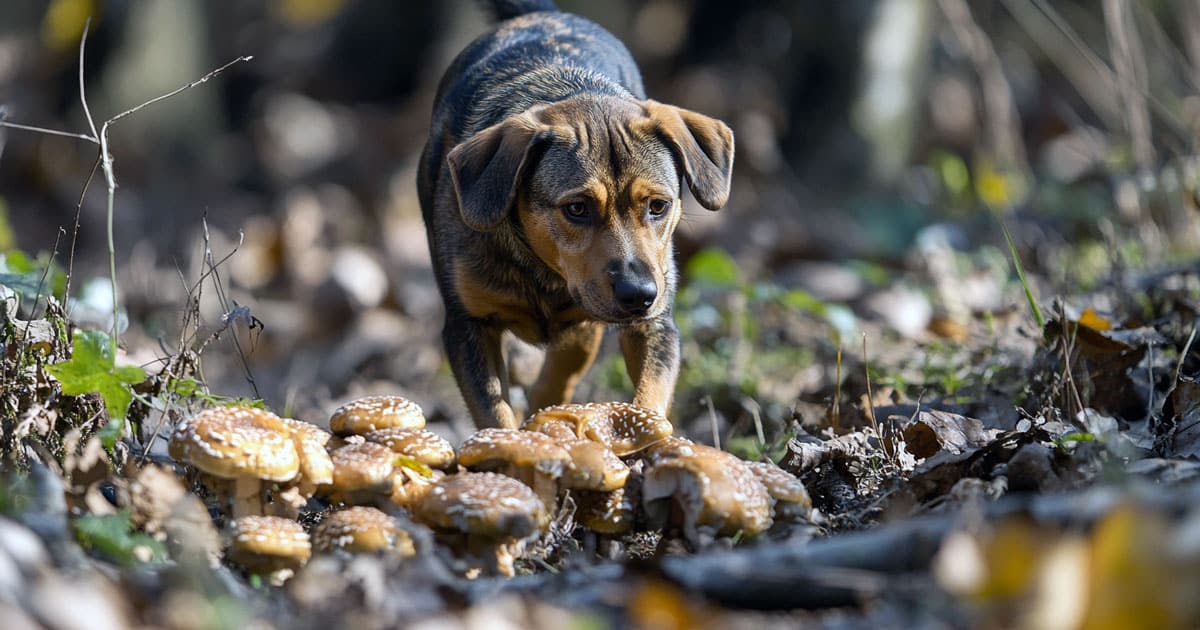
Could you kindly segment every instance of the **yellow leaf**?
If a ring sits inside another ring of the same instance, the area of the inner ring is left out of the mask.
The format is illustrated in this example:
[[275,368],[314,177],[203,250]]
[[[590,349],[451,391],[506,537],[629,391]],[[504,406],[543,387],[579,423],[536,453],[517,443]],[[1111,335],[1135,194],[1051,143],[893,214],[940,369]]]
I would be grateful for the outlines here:
[[1108,319],[1100,315],[1092,308],[1088,307],[1078,319],[1078,323],[1098,331],[1107,331],[1113,328],[1112,322]]

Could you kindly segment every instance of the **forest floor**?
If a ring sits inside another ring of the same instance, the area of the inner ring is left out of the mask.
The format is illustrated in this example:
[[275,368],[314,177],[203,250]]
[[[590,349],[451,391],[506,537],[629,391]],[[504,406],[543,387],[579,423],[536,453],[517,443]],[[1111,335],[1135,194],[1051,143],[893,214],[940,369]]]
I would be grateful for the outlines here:
[[[1133,270],[1116,266],[1075,294],[1051,297],[1037,274],[1019,280],[1003,250],[956,252],[933,227],[921,234],[916,272],[901,273],[861,263],[792,263],[755,282],[722,250],[703,250],[687,258],[676,316],[684,338],[684,365],[671,418],[677,432],[749,460],[774,461],[807,485],[815,510],[801,523],[777,526],[756,539],[735,536],[699,546],[661,545],[658,531],[630,534],[617,560],[598,558],[583,531],[568,531],[518,563],[518,577],[468,579],[453,571],[438,543],[412,523],[417,557],[320,555],[281,588],[264,583],[223,562],[217,507],[201,510],[164,446],[172,426],[201,408],[239,403],[228,383],[268,388],[272,360],[290,347],[315,359],[327,351],[318,395],[289,394],[276,412],[325,425],[335,404],[369,393],[402,393],[422,402],[433,430],[457,442],[470,430],[437,345],[437,313],[381,308],[354,312],[340,334],[304,349],[271,328],[291,309],[328,310],[325,304],[240,306],[224,294],[224,260],[209,253],[189,289],[178,344],[157,342],[135,318],[114,361],[105,333],[81,331],[63,312],[63,270],[10,251],[3,272],[3,482],[0,486],[0,626],[6,627],[243,627],[384,627],[420,622],[428,627],[864,627],[1194,627],[1200,619],[1200,511],[1200,383],[1200,354],[1194,351],[1200,295],[1200,265]],[[630,386],[618,353],[608,351],[576,397],[595,401],[628,399]],[[311,526],[328,511],[326,503],[312,501],[301,520]],[[132,304],[155,297],[134,287],[127,294]]]

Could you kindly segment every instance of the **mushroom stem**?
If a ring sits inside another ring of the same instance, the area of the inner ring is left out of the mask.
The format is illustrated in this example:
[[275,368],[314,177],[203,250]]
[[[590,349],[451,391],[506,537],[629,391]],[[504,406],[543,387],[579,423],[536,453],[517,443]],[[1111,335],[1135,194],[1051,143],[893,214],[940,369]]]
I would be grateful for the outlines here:
[[553,513],[557,507],[557,496],[558,486],[557,479],[550,475],[540,472],[535,471],[533,475],[531,486],[534,492],[540,498],[548,513]]
[[236,478],[233,483],[234,487],[231,499],[231,515],[234,520],[246,516],[259,516],[263,515],[261,493],[262,485],[261,480],[251,476],[242,475]]

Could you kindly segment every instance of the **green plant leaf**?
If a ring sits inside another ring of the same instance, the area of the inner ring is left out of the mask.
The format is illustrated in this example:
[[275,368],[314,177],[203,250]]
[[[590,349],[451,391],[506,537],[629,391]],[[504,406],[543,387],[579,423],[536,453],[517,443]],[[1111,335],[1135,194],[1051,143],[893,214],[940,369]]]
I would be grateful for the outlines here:
[[52,295],[61,299],[65,291],[65,274],[60,267],[51,260],[47,254],[40,255],[36,260],[19,250],[10,250],[0,256],[0,283],[14,290],[24,299],[32,300]]
[[103,515],[84,515],[75,519],[72,523],[76,538],[82,546],[126,566],[133,565],[140,561],[137,551],[138,547],[149,549],[152,561],[163,561],[167,556],[165,549],[161,543],[146,534],[134,531],[128,511],[122,511],[115,514]]
[[72,356],[68,361],[47,366],[47,371],[59,381],[64,395],[100,394],[105,402],[106,410],[110,419],[124,418],[133,397],[131,385],[143,382],[147,377],[143,369],[133,366],[115,367],[111,344],[107,334],[97,331],[80,331],[72,340]]
[[740,283],[740,272],[735,261],[726,251],[716,248],[709,248],[700,251],[689,259],[685,269],[685,274],[689,281],[701,283],[720,288],[734,287]]

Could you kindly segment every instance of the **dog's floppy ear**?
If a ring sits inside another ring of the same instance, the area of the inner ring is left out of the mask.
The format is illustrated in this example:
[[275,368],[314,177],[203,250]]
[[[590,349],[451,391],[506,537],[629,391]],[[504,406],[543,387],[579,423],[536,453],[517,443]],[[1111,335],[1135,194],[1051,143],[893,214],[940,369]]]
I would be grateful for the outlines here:
[[538,146],[552,137],[550,130],[536,119],[535,112],[531,111],[510,117],[499,123],[481,131],[452,149],[447,156],[450,173],[463,221],[469,227],[478,231],[492,230],[503,222],[515,200],[519,186],[533,162],[531,158]]
[[643,104],[659,135],[664,139],[682,168],[693,196],[708,210],[718,210],[727,202],[730,190],[734,152],[733,132],[723,122],[695,112],[647,99]]

